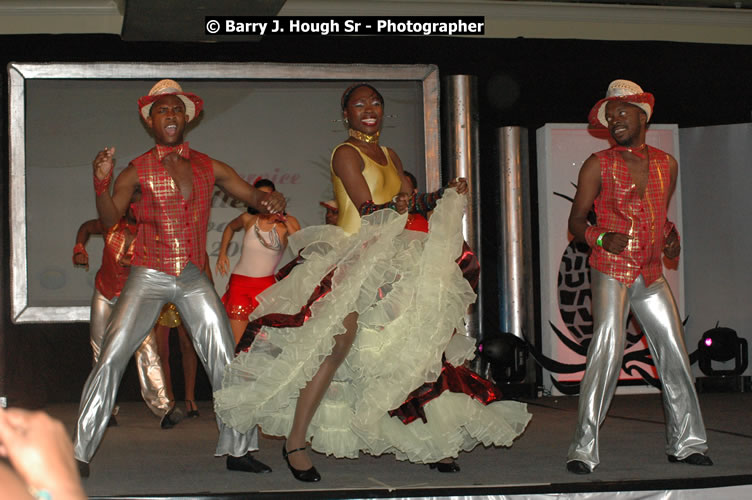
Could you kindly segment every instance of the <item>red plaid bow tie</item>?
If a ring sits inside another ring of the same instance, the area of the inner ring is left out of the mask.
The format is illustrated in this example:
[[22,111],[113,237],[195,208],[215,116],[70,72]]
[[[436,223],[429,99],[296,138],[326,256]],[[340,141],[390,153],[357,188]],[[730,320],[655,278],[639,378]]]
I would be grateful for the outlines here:
[[644,145],[634,148],[627,147],[621,146],[615,146],[611,148],[614,151],[625,151],[631,153],[640,158],[644,159],[646,158],[645,154],[647,151],[647,147],[643,144]]
[[188,141],[176,146],[166,146],[158,144],[156,146],[157,155],[159,162],[162,162],[164,158],[168,155],[173,152],[186,159],[190,159],[190,151]]

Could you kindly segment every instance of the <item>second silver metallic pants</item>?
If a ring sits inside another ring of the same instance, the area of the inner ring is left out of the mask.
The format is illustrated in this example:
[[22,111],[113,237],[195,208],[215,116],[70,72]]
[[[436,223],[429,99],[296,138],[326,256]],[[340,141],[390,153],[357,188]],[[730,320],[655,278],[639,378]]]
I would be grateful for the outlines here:
[[618,382],[626,340],[626,321],[630,306],[646,337],[651,355],[662,383],[662,394],[666,423],[666,453],[682,459],[694,453],[703,453],[707,450],[705,429],[692,377],[683,335],[683,326],[671,291],[663,276],[646,287],[642,275],[629,287],[607,275],[591,268],[592,305],[594,328],[593,337],[588,349],[586,369],[581,385],[577,428],[568,455],[567,461],[580,460],[592,469],[599,464],[598,441],[599,427],[605,418]]
[[[141,388],[141,394],[148,408],[157,416],[161,418],[169,411],[173,404],[167,396],[165,384],[165,377],[157,349],[156,340],[152,331],[135,352],[136,367]],[[90,341],[93,353],[94,366],[98,361],[107,323],[118,298],[108,299],[95,288],[91,304],[90,327]]]
[[[119,384],[130,357],[142,343],[156,321],[164,304],[170,302],[175,303],[188,334],[215,390],[220,389],[225,367],[233,358],[234,342],[229,323],[221,302],[208,278],[194,264],[188,264],[178,277],[147,268],[135,266],[131,268],[129,278],[113,310],[102,341],[100,357],[85,384],[80,405],[74,441],[74,454],[79,461],[89,462],[94,454],[106,429],[107,421],[114,405]],[[258,449],[256,428],[246,434],[240,434],[218,420],[219,434],[216,455],[242,456],[249,451]]]

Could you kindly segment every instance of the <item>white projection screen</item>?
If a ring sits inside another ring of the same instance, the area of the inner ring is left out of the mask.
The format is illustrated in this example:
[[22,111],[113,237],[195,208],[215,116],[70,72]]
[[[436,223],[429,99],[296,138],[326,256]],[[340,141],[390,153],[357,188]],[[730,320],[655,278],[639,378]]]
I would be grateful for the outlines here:
[[[439,188],[439,75],[435,65],[306,65],[266,63],[142,63],[33,64],[11,63],[8,67],[9,89],[11,236],[11,320],[18,323],[88,321],[94,278],[101,261],[102,237],[92,237],[87,247],[91,262],[89,271],[72,267],[72,252],[77,231],[82,222],[96,218],[91,163],[98,150],[111,146],[116,147],[116,175],[135,157],[150,149],[154,143],[138,114],[137,101],[159,79],[172,78],[204,99],[204,111],[187,129],[186,138],[193,148],[229,164],[251,183],[259,177],[271,178],[288,200],[288,212],[298,218],[302,226],[324,223],[324,210],[318,202],[332,199],[329,164],[332,148],[347,137],[341,118],[340,99],[343,90],[353,82],[367,81],[375,86],[385,97],[385,116],[381,142],[398,152],[406,169],[415,174],[422,189]],[[224,225],[246,209],[215,189],[206,247],[213,269]],[[233,267],[239,255],[240,235],[236,235],[228,252]],[[222,295],[228,278],[214,274],[216,290]]]

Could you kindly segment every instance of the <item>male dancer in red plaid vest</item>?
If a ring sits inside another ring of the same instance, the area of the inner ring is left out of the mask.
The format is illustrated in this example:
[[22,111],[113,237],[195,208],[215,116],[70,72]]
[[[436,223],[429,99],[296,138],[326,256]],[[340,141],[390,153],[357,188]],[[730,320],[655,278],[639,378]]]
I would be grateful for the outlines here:
[[[283,212],[285,205],[284,197],[277,192],[265,193],[252,187],[227,165],[189,148],[183,137],[187,123],[200,114],[204,102],[198,96],[184,92],[173,80],[161,80],[138,102],[140,114],[153,134],[156,146],[132,161],[117,177],[111,195],[109,187],[113,174],[115,148],[108,148],[98,153],[93,164],[97,211],[106,228],[116,224],[127,210],[134,192],[139,191],[142,197],[133,207],[138,226],[130,275],[107,325],[98,361],[86,382],[82,396],[74,443],[74,452],[83,476],[88,475],[90,461],[100,442],[113,406],[120,381],[129,359],[150,331],[165,303],[171,302],[176,305],[214,388],[220,388],[225,366],[233,357],[234,343],[228,319],[213,286],[202,271],[206,257],[206,236],[213,186],[217,185],[227,193],[264,213]],[[270,468],[252,457],[250,452],[258,449],[257,429],[242,435],[218,421],[220,434],[216,450],[216,456],[227,455],[227,469],[254,472],[270,472]]]
[[[694,386],[684,340],[682,323],[670,289],[662,274],[662,253],[669,258],[677,258],[680,251],[679,236],[674,225],[666,219],[667,207],[676,184],[678,165],[671,155],[645,144],[647,124],[653,111],[654,97],[626,79],[610,83],[606,97],[594,106],[588,118],[593,125],[607,128],[617,146],[591,155],[583,165],[579,174],[577,190],[569,218],[569,229],[576,239],[587,242],[592,250],[590,258],[594,333],[588,350],[586,370],[581,384],[578,424],[568,455],[567,470],[579,474],[588,474],[599,464],[598,430],[605,417],[618,381],[625,344],[626,319],[630,306],[641,325],[663,386],[663,398],[666,420],[666,451],[669,461],[698,465],[713,465],[706,455],[706,434]],[[593,206],[598,225],[589,226],[586,217]]]

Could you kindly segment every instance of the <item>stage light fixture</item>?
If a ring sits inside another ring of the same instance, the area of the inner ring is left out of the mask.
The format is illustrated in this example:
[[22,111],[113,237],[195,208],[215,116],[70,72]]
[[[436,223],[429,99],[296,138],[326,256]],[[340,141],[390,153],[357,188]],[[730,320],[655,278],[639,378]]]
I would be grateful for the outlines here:
[[[718,326],[705,332],[698,343],[698,363],[701,371],[707,376],[717,376],[740,375],[748,368],[748,348],[747,341],[743,338],[739,338],[733,329]],[[734,368],[726,370],[717,370],[712,367],[712,362],[726,362],[734,360]]]
[[481,357],[490,364],[492,377],[497,384],[520,382],[524,380],[526,375],[526,364],[528,353],[528,347],[524,340],[513,334],[505,332],[499,332],[487,336],[478,346],[478,351]]

